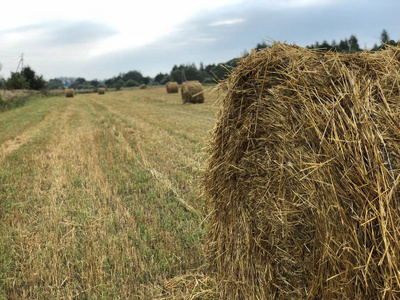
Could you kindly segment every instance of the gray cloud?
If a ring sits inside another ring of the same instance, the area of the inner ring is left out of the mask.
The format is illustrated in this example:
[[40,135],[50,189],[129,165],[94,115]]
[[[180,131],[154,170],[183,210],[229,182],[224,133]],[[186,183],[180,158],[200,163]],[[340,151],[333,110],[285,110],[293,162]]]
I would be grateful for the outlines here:
[[103,24],[85,21],[76,23],[64,23],[58,24],[49,30],[48,42],[55,45],[61,46],[66,45],[70,45],[86,43],[92,43],[96,41],[101,40],[119,33],[115,30]]
[[106,25],[89,21],[71,22],[73,21],[52,21],[14,28],[0,31],[0,38],[4,35],[16,34],[24,36],[23,40],[19,42],[21,48],[30,48],[61,47],[66,45],[89,44],[114,35],[118,33],[116,30]]
[[[393,40],[400,40],[400,24],[397,20],[397,13],[400,9],[400,2],[396,0],[384,0],[380,2],[373,0],[338,1],[308,7],[306,6],[287,9],[270,8],[267,1],[253,0],[196,15],[190,20],[179,25],[173,33],[149,45],[143,47],[125,50],[96,57],[91,59],[78,57],[74,64],[60,60],[46,64],[45,60],[40,61],[40,70],[47,79],[59,76],[82,76],[88,79],[94,78],[103,79],[134,69],[139,70],[145,75],[153,76],[160,72],[169,72],[174,64],[189,63],[220,63],[240,55],[245,49],[249,50],[265,39],[270,39],[298,44],[304,46],[325,40],[330,42],[334,39],[338,42],[352,34],[356,35],[361,47],[372,47],[374,43],[379,43],[380,34],[385,28]],[[67,22],[56,22],[51,24],[36,25],[35,30],[42,30],[46,33],[39,42],[48,47],[62,47],[66,45],[73,45],[77,48],[82,44],[92,43],[117,33],[112,29],[102,24],[90,22],[73,23]],[[224,21],[240,19],[242,22],[220,23]],[[32,30],[33,26],[24,30]],[[37,67],[32,63],[33,69]]]

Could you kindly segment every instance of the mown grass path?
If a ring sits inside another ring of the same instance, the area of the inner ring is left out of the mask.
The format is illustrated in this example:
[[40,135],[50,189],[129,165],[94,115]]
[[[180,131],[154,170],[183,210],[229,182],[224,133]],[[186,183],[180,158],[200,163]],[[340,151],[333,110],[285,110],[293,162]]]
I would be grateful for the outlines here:
[[0,299],[151,299],[161,293],[163,281],[201,268],[204,263],[202,250],[206,223],[204,219],[206,213],[201,195],[201,176],[206,157],[204,150],[218,110],[215,97],[206,92],[206,103],[199,105],[181,105],[180,94],[166,94],[164,87],[155,89],[109,92],[104,95],[84,94],[69,98],[59,97],[34,100],[24,107],[0,113]]

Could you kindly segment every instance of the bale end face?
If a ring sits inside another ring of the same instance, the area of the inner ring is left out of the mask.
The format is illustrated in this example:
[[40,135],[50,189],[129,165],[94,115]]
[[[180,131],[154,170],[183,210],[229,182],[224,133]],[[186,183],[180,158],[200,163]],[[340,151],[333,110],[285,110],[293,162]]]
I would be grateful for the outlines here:
[[98,88],[98,94],[100,95],[104,95],[105,93],[105,88]]

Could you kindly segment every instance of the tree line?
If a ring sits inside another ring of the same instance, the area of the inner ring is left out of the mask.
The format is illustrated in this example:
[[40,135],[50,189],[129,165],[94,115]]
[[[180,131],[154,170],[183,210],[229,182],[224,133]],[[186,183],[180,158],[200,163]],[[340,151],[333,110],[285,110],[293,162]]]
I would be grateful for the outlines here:
[[[306,47],[312,49],[318,49],[330,51],[334,51],[342,53],[353,53],[358,52],[364,50],[359,46],[357,37],[355,35],[351,35],[348,39],[346,38],[342,40],[338,43],[334,40],[330,44],[325,40],[321,43],[317,42],[312,45]],[[399,42],[395,42],[394,40],[390,39],[388,32],[384,29],[380,36],[380,45],[375,44],[370,51],[378,51],[386,48],[388,45],[393,46],[398,45]]]
[[[239,57],[230,60],[224,63],[205,65],[201,62],[198,68],[194,63],[186,64],[174,65],[169,73],[159,73],[153,78],[147,76],[143,76],[140,71],[134,70],[125,73],[121,73],[111,78],[100,81],[96,79],[92,80],[87,80],[82,77],[77,78],[63,77],[53,78],[46,82],[42,76],[38,76],[32,68],[28,66],[23,69],[19,72],[12,72],[10,78],[6,80],[0,80],[0,87],[8,89],[31,89],[35,90],[72,88],[77,89],[96,89],[99,87],[116,88],[117,90],[123,87],[134,87],[146,84],[162,85],[170,81],[175,81],[180,84],[185,81],[193,80],[197,80],[205,84],[210,84],[215,83],[224,78],[235,68],[240,59]],[[348,38],[343,39],[338,42],[334,40],[330,43],[325,40],[321,42],[315,42],[314,44],[306,46],[306,48],[340,52],[343,53],[354,53],[362,50],[355,35],[352,35]],[[384,49],[389,45],[398,45],[398,43],[391,39],[387,31],[383,30],[380,37],[380,44],[375,44],[370,51],[378,51]],[[254,50],[257,51],[273,46],[263,41],[257,44]],[[244,50],[240,57],[249,55],[248,51]]]

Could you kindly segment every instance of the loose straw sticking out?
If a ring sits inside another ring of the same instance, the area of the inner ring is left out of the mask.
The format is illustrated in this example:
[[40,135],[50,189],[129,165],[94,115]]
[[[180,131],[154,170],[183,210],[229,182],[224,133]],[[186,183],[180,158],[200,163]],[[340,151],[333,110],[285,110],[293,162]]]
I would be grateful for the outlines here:
[[226,93],[210,146],[210,156],[205,176],[205,184],[210,212],[208,251],[210,263],[217,275],[218,290],[222,299],[400,299],[400,212],[399,208],[400,146],[400,48],[395,47],[375,53],[361,53],[349,55],[311,50],[275,42],[273,47],[254,53],[243,59],[227,80],[219,85]]
[[200,82],[198,81],[188,81],[181,84],[181,93],[183,104],[188,103],[203,103],[204,101],[204,95],[203,88]]

